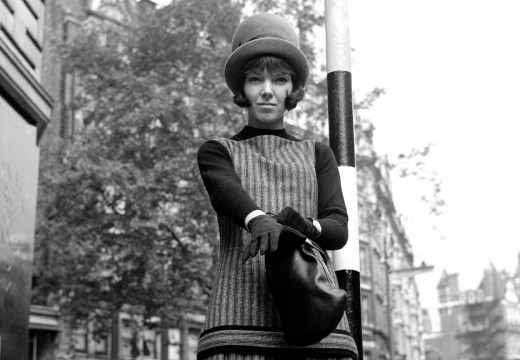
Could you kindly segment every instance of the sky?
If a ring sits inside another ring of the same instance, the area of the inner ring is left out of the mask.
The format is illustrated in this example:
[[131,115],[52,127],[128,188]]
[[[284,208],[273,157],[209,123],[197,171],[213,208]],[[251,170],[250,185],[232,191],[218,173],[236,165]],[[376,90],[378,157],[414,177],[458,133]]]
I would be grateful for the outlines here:
[[[348,5],[349,13],[350,41],[352,50],[352,83],[355,94],[363,95],[378,86],[387,92],[363,116],[371,120],[376,128],[374,139],[377,154],[394,159],[399,154],[434,143],[426,162],[442,183],[442,196],[446,203],[441,216],[435,218],[427,214],[418,199],[424,189],[416,188],[394,176],[392,182],[394,197],[398,212],[402,214],[406,232],[412,245],[417,265],[422,261],[435,267],[433,271],[416,277],[423,306],[428,309],[437,329],[438,323],[436,287],[443,271],[459,274],[459,281],[462,291],[478,288],[484,270],[492,263],[498,269],[512,273],[516,267],[520,250],[520,213],[517,209],[520,202],[520,174],[516,157],[520,155],[520,65],[520,0],[351,0]],[[325,39],[318,39],[317,43],[324,43]]]
[[[441,216],[434,218],[426,213],[419,201],[420,192],[396,176],[392,178],[395,204],[405,220],[405,228],[418,263],[422,260],[435,267],[433,272],[416,276],[422,304],[429,309],[434,321],[437,314],[437,285],[443,271],[458,273],[461,290],[478,288],[484,269],[492,263],[497,269],[512,273],[516,267],[520,250],[519,224],[520,180],[517,158],[520,154],[520,21],[520,2],[513,0],[438,0],[434,1],[408,0],[359,0],[349,2],[349,22],[352,53],[352,82],[355,93],[363,94],[378,86],[387,91],[363,116],[369,118],[376,127],[374,142],[377,153],[395,159],[397,155],[430,144],[434,144],[427,162],[442,183],[442,196],[446,202]],[[434,224],[440,231],[431,230]]]

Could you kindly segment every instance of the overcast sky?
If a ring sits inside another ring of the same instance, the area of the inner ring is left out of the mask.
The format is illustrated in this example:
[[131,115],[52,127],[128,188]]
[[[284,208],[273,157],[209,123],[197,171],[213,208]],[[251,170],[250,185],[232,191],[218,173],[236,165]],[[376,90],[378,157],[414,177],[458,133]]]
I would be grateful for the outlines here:
[[[429,164],[443,182],[444,214],[436,220],[424,214],[412,189],[393,178],[394,198],[400,211],[407,220],[406,228],[417,259],[436,266],[433,273],[418,276],[423,303],[436,313],[437,298],[436,287],[442,272],[458,273],[462,290],[478,288],[483,270],[491,262],[500,270],[515,271],[520,249],[519,225],[520,179],[519,163],[520,149],[520,20],[520,2],[513,0],[438,0],[432,1],[392,0],[349,1],[349,19],[353,62],[352,67],[353,87],[361,94],[375,87],[383,87],[388,93],[375,103],[374,108],[363,114],[376,125],[375,144],[378,154],[388,154],[391,158],[414,147],[420,148],[430,143],[435,144]],[[433,220],[442,232],[442,237],[430,228]]]

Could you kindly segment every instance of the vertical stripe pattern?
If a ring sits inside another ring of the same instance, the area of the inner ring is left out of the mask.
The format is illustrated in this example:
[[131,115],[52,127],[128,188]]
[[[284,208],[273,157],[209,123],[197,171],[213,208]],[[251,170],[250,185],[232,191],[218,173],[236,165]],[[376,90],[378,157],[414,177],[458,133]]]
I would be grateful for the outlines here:
[[[226,216],[217,213],[220,233],[220,252],[216,278],[206,318],[205,329],[199,341],[199,357],[205,353],[209,355],[218,353],[216,348],[221,348],[223,353],[234,347],[258,348],[271,350],[281,348],[287,349],[292,347],[284,342],[280,327],[281,323],[270,291],[266,282],[264,257],[258,255],[243,264],[241,258],[242,248],[250,242],[250,235]],[[306,217],[317,217],[318,192],[315,165],[315,141],[294,141],[271,135],[264,135],[241,141],[226,139],[219,140],[228,151],[232,159],[233,165],[243,187],[263,211],[278,213],[286,206],[290,206]],[[347,319],[345,315],[337,328],[342,334],[333,333],[316,345],[311,345],[308,349],[330,353],[330,349],[335,349],[344,356],[355,354],[355,346],[350,336]]]
[[[315,171],[314,143],[309,141],[295,142],[275,136],[260,136],[244,141],[223,140],[222,142],[232,156],[233,164],[243,186],[260,208],[267,212],[279,213],[285,206],[291,206],[305,216],[315,217],[317,210],[317,181]],[[242,248],[251,241],[249,234],[227,217],[218,215],[220,230],[220,256],[218,274],[211,306],[221,311],[210,312],[206,324],[208,328],[225,324],[278,327],[281,325],[276,313],[272,297],[266,286],[264,257],[257,256],[242,264],[241,259]]]

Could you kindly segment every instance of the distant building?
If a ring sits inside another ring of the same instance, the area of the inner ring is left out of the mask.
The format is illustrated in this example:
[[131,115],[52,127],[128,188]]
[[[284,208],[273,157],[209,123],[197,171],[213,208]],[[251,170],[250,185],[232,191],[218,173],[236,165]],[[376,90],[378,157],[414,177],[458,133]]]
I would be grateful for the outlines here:
[[74,97],[80,85],[75,73],[63,66],[59,50],[59,46],[64,43],[71,43],[79,32],[97,25],[112,26],[116,29],[124,24],[132,23],[132,19],[157,5],[151,0],[52,0],[45,3],[47,10],[45,20],[45,29],[43,61],[42,84],[55,100],[49,130],[46,134],[47,141],[52,141],[58,136],[64,139],[71,139],[77,135],[82,126],[81,119],[75,112]]
[[520,359],[520,304],[517,294],[517,275],[510,276],[505,272],[499,271],[491,264],[484,272],[480,286],[475,290],[463,291],[459,290],[457,274],[448,274],[444,271],[438,286],[438,290],[440,306],[439,311],[441,322],[441,332],[435,336],[427,339],[428,359],[435,360],[439,355],[442,360],[489,360],[496,359],[507,360]]
[[420,304],[418,287],[414,276],[432,269],[423,265],[415,265],[412,247],[394,205],[389,174],[389,167],[385,160],[377,157],[373,148],[371,136],[372,130],[363,128],[371,125],[360,120],[358,132],[358,200],[359,208],[361,299],[363,330],[364,358],[368,360],[383,359],[397,359],[420,360],[425,359],[425,350],[423,338],[423,312]]

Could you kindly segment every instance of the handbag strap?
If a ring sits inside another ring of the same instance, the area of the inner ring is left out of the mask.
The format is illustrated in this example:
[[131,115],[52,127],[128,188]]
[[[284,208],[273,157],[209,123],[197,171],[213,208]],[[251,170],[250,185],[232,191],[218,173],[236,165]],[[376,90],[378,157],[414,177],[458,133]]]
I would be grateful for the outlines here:
[[313,241],[309,239],[306,239],[305,242],[306,243],[313,249],[317,251],[321,256],[323,261],[322,265],[324,268],[324,270],[328,277],[331,282],[333,278],[335,278],[335,275],[334,275],[330,272],[328,264],[332,262],[327,252],[323,249],[318,244]]
[[330,263],[331,261],[330,257],[329,257],[327,252],[321,248],[318,244],[313,241],[309,239],[306,239],[305,242],[306,243],[319,252],[323,258],[324,262],[326,263]]

